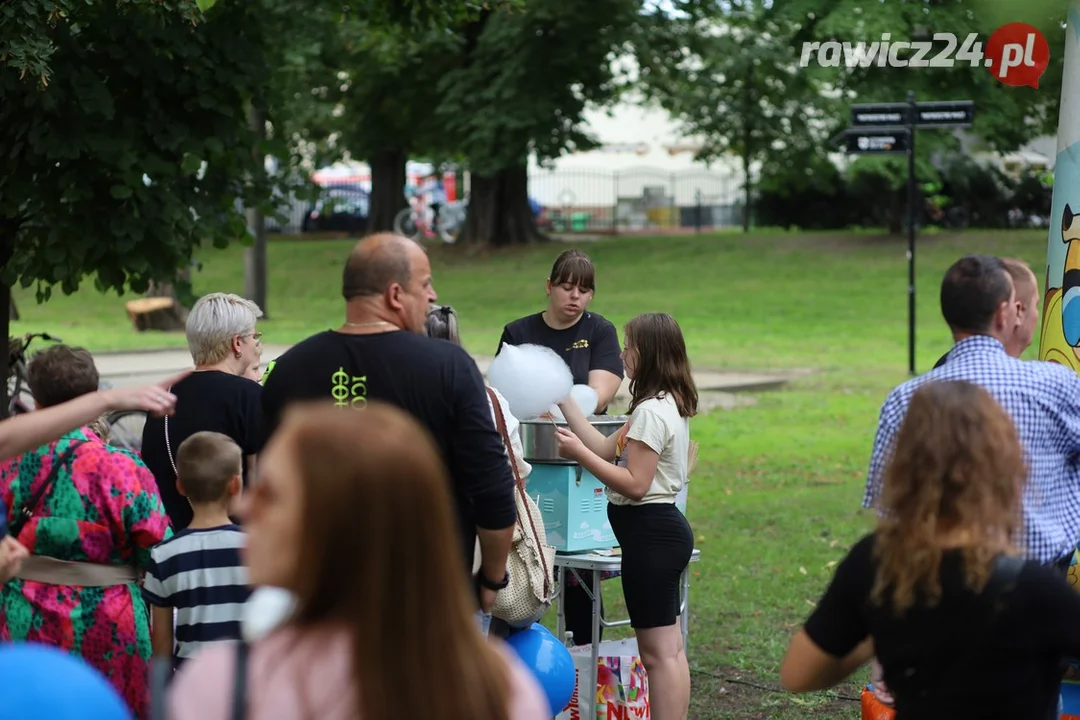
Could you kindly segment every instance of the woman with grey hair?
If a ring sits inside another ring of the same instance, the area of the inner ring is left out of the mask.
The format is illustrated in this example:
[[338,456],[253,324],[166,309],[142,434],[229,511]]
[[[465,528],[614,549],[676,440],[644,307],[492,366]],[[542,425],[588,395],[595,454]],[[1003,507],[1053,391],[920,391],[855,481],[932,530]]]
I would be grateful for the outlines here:
[[244,481],[253,476],[255,458],[262,431],[261,386],[247,376],[251,367],[259,363],[261,356],[261,333],[256,330],[256,323],[263,313],[256,304],[235,294],[213,293],[199,299],[190,311],[186,326],[188,345],[195,367],[195,371],[170,389],[177,399],[175,416],[167,418],[147,418],[142,439],[142,458],[156,477],[165,507],[175,530],[182,530],[192,521],[192,509],[176,487],[175,453],[180,444],[188,437],[200,431],[216,431],[231,437],[244,451]]

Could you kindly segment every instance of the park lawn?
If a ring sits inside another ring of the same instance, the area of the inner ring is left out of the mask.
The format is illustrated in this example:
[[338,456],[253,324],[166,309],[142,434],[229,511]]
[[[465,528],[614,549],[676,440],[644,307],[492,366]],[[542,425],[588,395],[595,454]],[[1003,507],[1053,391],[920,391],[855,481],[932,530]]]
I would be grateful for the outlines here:
[[[694,437],[701,443],[700,464],[691,486],[689,514],[703,559],[692,567],[690,654],[695,686],[691,718],[858,718],[858,684],[848,684],[833,692],[793,698],[777,691],[776,670],[791,633],[807,615],[849,545],[871,526],[860,507],[864,474],[880,404],[888,390],[907,376],[906,242],[899,238],[849,233],[819,235],[757,232],[694,237],[616,238],[582,244],[599,265],[598,292],[592,308],[621,325],[634,314],[650,311],[673,312],[683,326],[694,365],[701,369],[812,369],[783,390],[755,393],[755,405],[714,411],[693,421]],[[431,250],[439,299],[459,310],[464,341],[473,353],[492,354],[504,322],[543,307],[543,280],[563,243],[479,254],[444,248]],[[270,242],[270,320],[261,326],[266,343],[288,343],[341,322],[340,271],[351,242],[281,240]],[[1045,264],[1045,231],[929,234],[920,239],[918,255],[918,371],[926,371],[951,342],[937,308],[937,286],[946,267],[964,252],[984,252],[1025,258],[1041,278]],[[89,291],[36,306],[28,292],[16,296],[24,319],[12,331],[46,330],[95,351],[184,345],[182,334],[139,335],[129,329],[120,298]],[[202,253],[204,268],[195,278],[195,292],[243,291],[241,247]],[[613,617],[622,604],[617,581],[610,581],[604,591]],[[626,630],[614,630],[605,637],[622,637]]]

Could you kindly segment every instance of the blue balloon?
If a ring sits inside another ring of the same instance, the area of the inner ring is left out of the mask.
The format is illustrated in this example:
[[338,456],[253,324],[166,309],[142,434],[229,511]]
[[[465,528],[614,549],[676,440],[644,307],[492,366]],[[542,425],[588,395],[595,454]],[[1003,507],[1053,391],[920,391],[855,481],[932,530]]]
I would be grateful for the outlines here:
[[511,634],[506,641],[537,680],[549,702],[550,716],[555,717],[564,709],[572,697],[576,679],[573,659],[568,649],[540,624],[534,624],[529,628]]
[[52,720],[131,720],[133,716],[126,703],[103,675],[76,656],[52,647],[35,643],[20,642],[0,645],[0,678],[4,679],[0,700],[2,717],[21,718],[48,718]]

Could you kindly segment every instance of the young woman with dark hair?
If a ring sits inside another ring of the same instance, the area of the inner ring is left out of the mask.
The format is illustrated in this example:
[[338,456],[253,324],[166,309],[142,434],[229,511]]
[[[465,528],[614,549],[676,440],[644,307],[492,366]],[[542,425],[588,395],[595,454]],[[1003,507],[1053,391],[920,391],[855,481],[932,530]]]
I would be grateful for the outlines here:
[[[587,385],[596,391],[598,398],[596,414],[604,414],[621,387],[624,371],[617,332],[611,321],[588,309],[596,294],[596,268],[590,257],[580,249],[569,249],[559,254],[555,260],[545,284],[548,304],[543,311],[520,318],[505,326],[498,345],[498,352],[506,344],[515,345],[534,344],[549,348],[561,357],[570,368],[574,384]],[[579,571],[584,587],[579,584],[575,575],[570,576],[564,589],[564,607],[567,630],[571,631],[574,644],[583,645],[603,639],[603,627],[598,638],[592,638],[592,601],[585,588],[592,585],[592,571]],[[616,575],[602,572],[601,579],[606,580]]]
[[631,378],[629,422],[616,434],[608,438],[594,428],[573,401],[559,403],[570,429],[558,429],[559,452],[590,472],[608,488],[608,518],[621,548],[623,590],[630,619],[649,680],[651,709],[654,720],[677,720],[687,717],[690,695],[690,677],[679,621],[679,582],[693,552],[694,536],[688,521],[676,505],[676,498],[688,481],[690,446],[689,419],[697,413],[698,398],[682,333],[673,316],[655,313],[635,317],[625,328],[626,348],[622,356],[627,375]]
[[875,531],[857,543],[838,567],[830,585],[802,629],[794,635],[780,671],[781,684],[793,693],[820,690],[836,685],[876,654],[895,705],[897,720],[964,717],[1056,719],[1063,656],[1080,656],[1080,597],[1053,568],[1019,558],[1016,542],[1022,527],[1021,508],[1026,470],[1023,450],[1011,419],[983,387],[964,381],[936,381],[920,387],[913,396],[884,477],[883,511]]

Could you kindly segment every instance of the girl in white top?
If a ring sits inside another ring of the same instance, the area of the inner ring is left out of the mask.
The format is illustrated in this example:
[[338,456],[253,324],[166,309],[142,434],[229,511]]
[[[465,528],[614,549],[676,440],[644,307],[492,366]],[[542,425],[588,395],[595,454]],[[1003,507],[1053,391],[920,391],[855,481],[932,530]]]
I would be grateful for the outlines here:
[[679,624],[679,583],[693,550],[693,531],[675,501],[687,482],[690,443],[689,418],[696,414],[698,398],[681,329],[673,317],[659,312],[636,317],[625,327],[623,359],[626,374],[631,380],[630,419],[618,433],[607,438],[589,423],[573,400],[559,404],[571,430],[558,429],[559,454],[580,464],[607,487],[609,520],[622,552],[623,591],[630,619],[649,679],[650,703],[654,720],[680,720],[687,717],[690,694],[689,670]]

